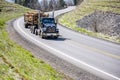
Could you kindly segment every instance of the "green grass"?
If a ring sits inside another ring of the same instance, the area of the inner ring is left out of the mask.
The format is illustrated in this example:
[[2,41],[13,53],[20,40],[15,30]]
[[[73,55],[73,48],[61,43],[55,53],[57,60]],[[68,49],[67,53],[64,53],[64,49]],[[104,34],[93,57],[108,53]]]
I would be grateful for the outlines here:
[[9,35],[6,30],[6,21],[10,20],[10,19],[18,17],[21,16],[21,15],[31,9],[25,8],[16,4],[14,4],[8,3],[3,0],[0,0],[0,8],[1,12],[0,13],[0,59],[3,61],[0,61],[0,80],[17,80],[16,76],[19,75],[19,78],[23,78],[25,80],[60,80],[65,79],[65,76],[61,74],[55,70],[49,65],[44,62],[43,61],[36,58],[28,51],[24,49],[20,46],[14,42],[10,40]]
[[108,35],[105,35],[101,33],[97,33],[90,31],[87,30],[79,27],[79,28],[77,27],[76,22],[78,20],[83,18],[83,17],[92,13],[95,11],[110,11],[115,13],[119,13],[120,15],[120,0],[84,0],[81,5],[77,6],[77,8],[73,11],[63,15],[63,16],[59,18],[59,23],[60,23],[69,28],[87,35],[96,37],[111,41],[115,42],[120,43],[120,39],[114,36],[112,37]]
[[19,75],[15,75],[17,74],[12,70],[10,66],[3,61],[2,56],[0,56],[0,73],[1,77],[0,75],[0,80],[14,80],[16,77],[17,79],[20,78],[18,79],[23,78],[21,77]]

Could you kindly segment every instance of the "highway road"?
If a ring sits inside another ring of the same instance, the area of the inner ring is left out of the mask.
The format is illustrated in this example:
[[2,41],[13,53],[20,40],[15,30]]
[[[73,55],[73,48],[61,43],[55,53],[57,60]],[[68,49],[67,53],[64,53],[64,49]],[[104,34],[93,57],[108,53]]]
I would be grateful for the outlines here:
[[[64,26],[58,25],[58,27],[60,30],[60,34],[61,36],[57,39],[41,39],[40,37],[33,34],[31,34],[30,30],[24,28],[24,22],[23,17],[20,18],[18,18],[14,23],[14,27],[16,31],[26,39],[50,52],[55,55],[73,64],[74,65],[87,71],[104,79],[111,80],[120,80],[120,45],[118,44],[116,44],[102,40],[87,36],[73,31],[63,27]],[[72,10],[76,8],[74,7],[69,7],[66,9],[55,11],[55,16],[57,16],[61,14]]]

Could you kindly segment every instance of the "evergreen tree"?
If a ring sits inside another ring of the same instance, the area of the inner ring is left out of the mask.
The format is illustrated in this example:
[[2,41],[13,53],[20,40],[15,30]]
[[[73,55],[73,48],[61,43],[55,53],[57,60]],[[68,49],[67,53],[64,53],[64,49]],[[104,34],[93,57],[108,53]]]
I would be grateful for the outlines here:
[[74,0],[74,5],[76,5],[82,2],[84,0]]
[[77,5],[78,1],[79,0],[74,0],[74,5]]
[[23,5],[27,7],[28,7],[29,0],[25,0]]
[[55,0],[50,0],[49,5],[49,9],[55,9],[56,8],[56,4]]
[[20,4],[21,0],[15,0],[16,5],[17,4]]
[[59,0],[60,6],[60,7],[64,7],[65,5],[65,1],[63,0]]

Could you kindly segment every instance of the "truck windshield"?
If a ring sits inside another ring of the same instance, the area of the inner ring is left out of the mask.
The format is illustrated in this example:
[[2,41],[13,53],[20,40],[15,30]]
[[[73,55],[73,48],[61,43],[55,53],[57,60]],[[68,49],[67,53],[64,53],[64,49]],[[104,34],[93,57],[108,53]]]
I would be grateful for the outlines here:
[[54,18],[43,18],[42,21],[42,23],[55,23]]

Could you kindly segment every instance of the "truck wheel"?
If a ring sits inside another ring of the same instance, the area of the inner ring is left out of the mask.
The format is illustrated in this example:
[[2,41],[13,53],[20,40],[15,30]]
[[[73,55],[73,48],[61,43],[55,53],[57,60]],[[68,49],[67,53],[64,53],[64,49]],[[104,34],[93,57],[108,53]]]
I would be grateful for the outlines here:
[[41,38],[44,39],[46,38],[42,35]]
[[42,35],[41,38],[43,39],[47,39],[45,38],[47,37]]
[[28,28],[28,24],[25,24],[25,28]]
[[40,29],[38,35],[41,36],[41,31]]
[[35,33],[35,26],[32,30],[34,31],[32,31],[34,35]]
[[54,36],[54,39],[57,39],[58,37],[59,36]]
[[38,35],[38,32],[36,28],[35,31],[35,35]]
[[40,37],[43,39],[45,39],[45,37],[41,31],[40,32]]
[[33,33],[32,25],[30,28],[30,32]]

